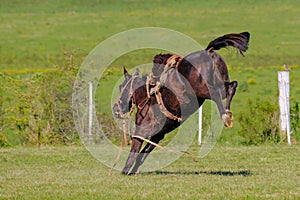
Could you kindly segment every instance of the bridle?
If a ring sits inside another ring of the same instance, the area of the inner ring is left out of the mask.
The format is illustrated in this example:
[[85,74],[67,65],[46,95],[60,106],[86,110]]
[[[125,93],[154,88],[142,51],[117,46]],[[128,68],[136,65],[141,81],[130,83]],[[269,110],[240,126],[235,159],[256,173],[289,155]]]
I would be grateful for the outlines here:
[[[128,145],[126,134],[127,136],[126,129],[127,131],[126,124],[126,118],[129,118],[135,106],[135,102],[133,94],[134,93],[133,89],[133,85],[134,81],[138,76],[137,75],[133,75],[127,82],[123,88],[122,89],[118,98],[117,104],[119,111],[114,113],[120,116],[120,117],[123,121],[122,125],[123,131],[123,136],[121,144],[119,150],[118,154],[112,167],[110,170],[109,174],[111,175],[112,169],[116,166],[121,155],[121,154],[123,147],[127,142]],[[125,115],[127,114],[123,112],[121,104],[122,104],[122,102],[121,98],[124,92],[129,84],[130,84],[129,95],[127,101],[129,104],[130,100],[132,100],[132,104],[128,116]]]
[[133,86],[134,80],[138,77],[137,75],[133,75],[127,82],[121,91],[116,104],[117,104],[119,111],[120,112],[115,112],[115,114],[118,114],[122,119],[126,117],[126,113],[123,112],[122,105],[121,107],[122,102],[121,98],[128,85],[130,84],[130,86],[128,98],[126,102],[130,102],[131,99],[132,101],[132,105],[129,111],[130,114],[129,115],[131,114],[134,108],[135,104],[135,102],[133,94],[134,93]]

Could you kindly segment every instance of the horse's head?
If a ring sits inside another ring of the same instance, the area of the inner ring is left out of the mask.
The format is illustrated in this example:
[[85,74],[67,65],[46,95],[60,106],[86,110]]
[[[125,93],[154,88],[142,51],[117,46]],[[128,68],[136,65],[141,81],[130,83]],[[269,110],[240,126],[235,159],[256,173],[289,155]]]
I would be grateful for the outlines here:
[[124,118],[126,113],[127,113],[131,110],[134,103],[134,97],[133,97],[136,87],[141,79],[139,76],[139,72],[137,68],[134,75],[130,75],[124,67],[124,75],[125,79],[123,83],[119,86],[120,94],[117,101],[114,105],[113,108],[113,112],[116,117],[120,118]]

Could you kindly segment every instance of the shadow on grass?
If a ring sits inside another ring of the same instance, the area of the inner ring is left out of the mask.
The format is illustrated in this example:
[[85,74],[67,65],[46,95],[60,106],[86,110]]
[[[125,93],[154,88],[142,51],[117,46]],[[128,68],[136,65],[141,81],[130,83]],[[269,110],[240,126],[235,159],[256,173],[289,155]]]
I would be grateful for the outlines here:
[[248,170],[243,170],[241,171],[205,171],[177,171],[173,172],[163,171],[145,172],[140,174],[145,175],[199,175],[203,174],[210,175],[229,176],[241,176],[246,177],[251,175],[251,172]]

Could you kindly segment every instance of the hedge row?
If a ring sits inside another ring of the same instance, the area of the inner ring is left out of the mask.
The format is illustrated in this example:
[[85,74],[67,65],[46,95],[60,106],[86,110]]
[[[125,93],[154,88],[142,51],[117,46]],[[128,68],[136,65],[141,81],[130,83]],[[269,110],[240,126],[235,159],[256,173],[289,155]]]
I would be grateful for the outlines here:
[[[69,67],[58,67],[54,70],[47,70],[43,72],[32,73],[28,73],[24,75],[8,75],[4,73],[0,73],[0,146],[12,146],[18,144],[45,145],[52,144],[71,144],[79,142],[79,138],[76,132],[73,117],[73,112],[71,107],[73,84],[77,70],[70,63]],[[278,102],[258,99],[248,101],[246,109],[236,117],[241,127],[238,132],[242,139],[236,142],[248,145],[255,144],[259,144],[267,142],[278,143],[286,140],[285,135],[280,133],[279,126],[279,115]],[[295,101],[291,103],[291,120],[292,138],[295,142],[300,141],[300,124],[299,103]],[[117,131],[113,131],[117,133],[108,137],[112,140],[119,140]],[[108,129],[113,129],[112,121],[106,121]]]
[[71,67],[57,67],[55,70],[23,75],[8,75],[0,72],[0,146],[5,146],[19,144],[32,144],[36,145],[51,144],[66,144],[78,141],[73,122],[71,103],[73,81],[77,70]]

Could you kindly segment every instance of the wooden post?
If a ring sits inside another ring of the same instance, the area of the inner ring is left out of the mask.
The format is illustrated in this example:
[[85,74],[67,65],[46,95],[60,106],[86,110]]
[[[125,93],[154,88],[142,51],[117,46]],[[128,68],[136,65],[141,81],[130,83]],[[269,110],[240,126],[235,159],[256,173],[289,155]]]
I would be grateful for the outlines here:
[[279,96],[280,116],[280,127],[281,131],[286,132],[287,136],[287,140],[289,145],[291,144],[290,135],[290,97],[289,75],[289,71],[279,71],[278,74],[278,78]]

